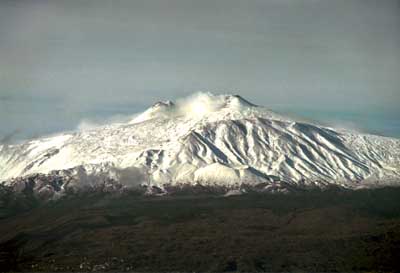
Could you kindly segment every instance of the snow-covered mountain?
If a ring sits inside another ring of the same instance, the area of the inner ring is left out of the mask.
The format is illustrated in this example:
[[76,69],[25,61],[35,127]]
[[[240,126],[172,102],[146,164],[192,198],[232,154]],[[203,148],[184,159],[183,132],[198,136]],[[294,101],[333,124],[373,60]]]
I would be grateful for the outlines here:
[[18,145],[0,145],[0,182],[11,184],[14,178],[35,174],[54,174],[72,177],[71,185],[96,185],[99,177],[116,180],[126,185],[147,184],[162,188],[166,185],[196,184],[234,187],[240,185],[263,185],[267,188],[284,183],[288,185],[319,185],[336,184],[350,188],[377,186],[400,183],[400,139],[362,134],[350,131],[338,130],[296,120],[276,114],[263,107],[257,106],[238,96],[228,95],[217,96],[201,93],[191,97],[179,100],[175,103],[168,101],[157,103],[144,112],[134,117],[127,123],[116,123],[88,130],[32,140]]

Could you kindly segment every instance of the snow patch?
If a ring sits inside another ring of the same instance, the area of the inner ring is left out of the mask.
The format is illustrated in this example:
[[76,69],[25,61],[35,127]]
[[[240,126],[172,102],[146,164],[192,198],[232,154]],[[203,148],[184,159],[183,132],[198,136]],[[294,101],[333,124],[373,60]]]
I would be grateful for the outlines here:
[[209,93],[199,93],[176,102],[164,101],[157,103],[128,122],[97,126],[91,123],[83,124],[79,132],[37,139],[19,144],[0,147],[0,181],[16,177],[39,173],[47,174],[53,171],[74,170],[78,178],[74,183],[92,187],[98,177],[113,177],[127,186],[134,186],[144,184],[162,189],[164,185],[200,184],[233,187],[241,185],[269,185],[266,189],[273,191],[281,191],[280,183],[289,183],[293,185],[325,185],[332,183],[351,188],[399,183],[400,173],[400,139],[389,138],[356,133],[351,131],[340,131],[314,124],[307,123],[273,113],[267,109],[253,104],[238,96],[228,95],[215,96]]

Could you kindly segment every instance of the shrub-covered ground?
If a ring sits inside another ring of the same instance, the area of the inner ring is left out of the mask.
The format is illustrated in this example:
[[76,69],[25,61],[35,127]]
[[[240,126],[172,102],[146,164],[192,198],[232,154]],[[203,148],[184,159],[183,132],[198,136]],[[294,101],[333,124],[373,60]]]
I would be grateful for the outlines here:
[[0,271],[190,271],[323,271],[356,271],[399,272],[400,250],[400,188],[387,188],[372,190],[348,191],[339,190],[315,191],[287,194],[249,194],[227,197],[210,194],[155,197],[146,197],[134,194],[115,195],[95,193],[76,195],[57,201],[43,203],[28,195],[16,196],[1,187],[0,216]]

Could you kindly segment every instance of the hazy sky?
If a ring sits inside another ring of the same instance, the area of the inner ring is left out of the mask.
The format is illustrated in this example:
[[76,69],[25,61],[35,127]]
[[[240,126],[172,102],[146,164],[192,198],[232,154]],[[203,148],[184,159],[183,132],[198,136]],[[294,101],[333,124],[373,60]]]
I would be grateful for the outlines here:
[[252,102],[275,108],[317,111],[371,113],[379,116],[389,112],[392,119],[400,120],[400,0],[201,0],[143,0],[139,1],[97,0],[88,1],[80,0],[26,0],[0,0],[0,137],[16,130],[27,137],[75,127],[84,118],[100,119],[118,114],[134,113],[161,99],[172,99],[201,90],[217,93],[238,93]]

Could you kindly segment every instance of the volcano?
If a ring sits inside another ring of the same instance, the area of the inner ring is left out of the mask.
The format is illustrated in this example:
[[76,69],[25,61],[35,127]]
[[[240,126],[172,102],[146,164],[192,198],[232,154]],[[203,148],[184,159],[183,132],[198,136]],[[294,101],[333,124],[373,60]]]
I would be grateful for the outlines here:
[[399,184],[400,174],[400,139],[364,134],[352,131],[332,128],[280,115],[235,95],[216,95],[201,93],[176,102],[166,101],[158,102],[145,111],[132,117],[128,122],[105,125],[83,131],[65,133],[54,136],[31,140],[20,144],[0,146],[0,181],[9,186],[28,177],[36,177],[36,182],[44,177],[54,176],[66,178],[56,187],[61,193],[65,188],[93,187],[106,181],[114,181],[125,187],[144,185],[166,190],[166,186],[201,185],[232,188],[239,188],[243,186],[277,189],[300,186],[324,187],[328,185],[335,185],[352,189]]

